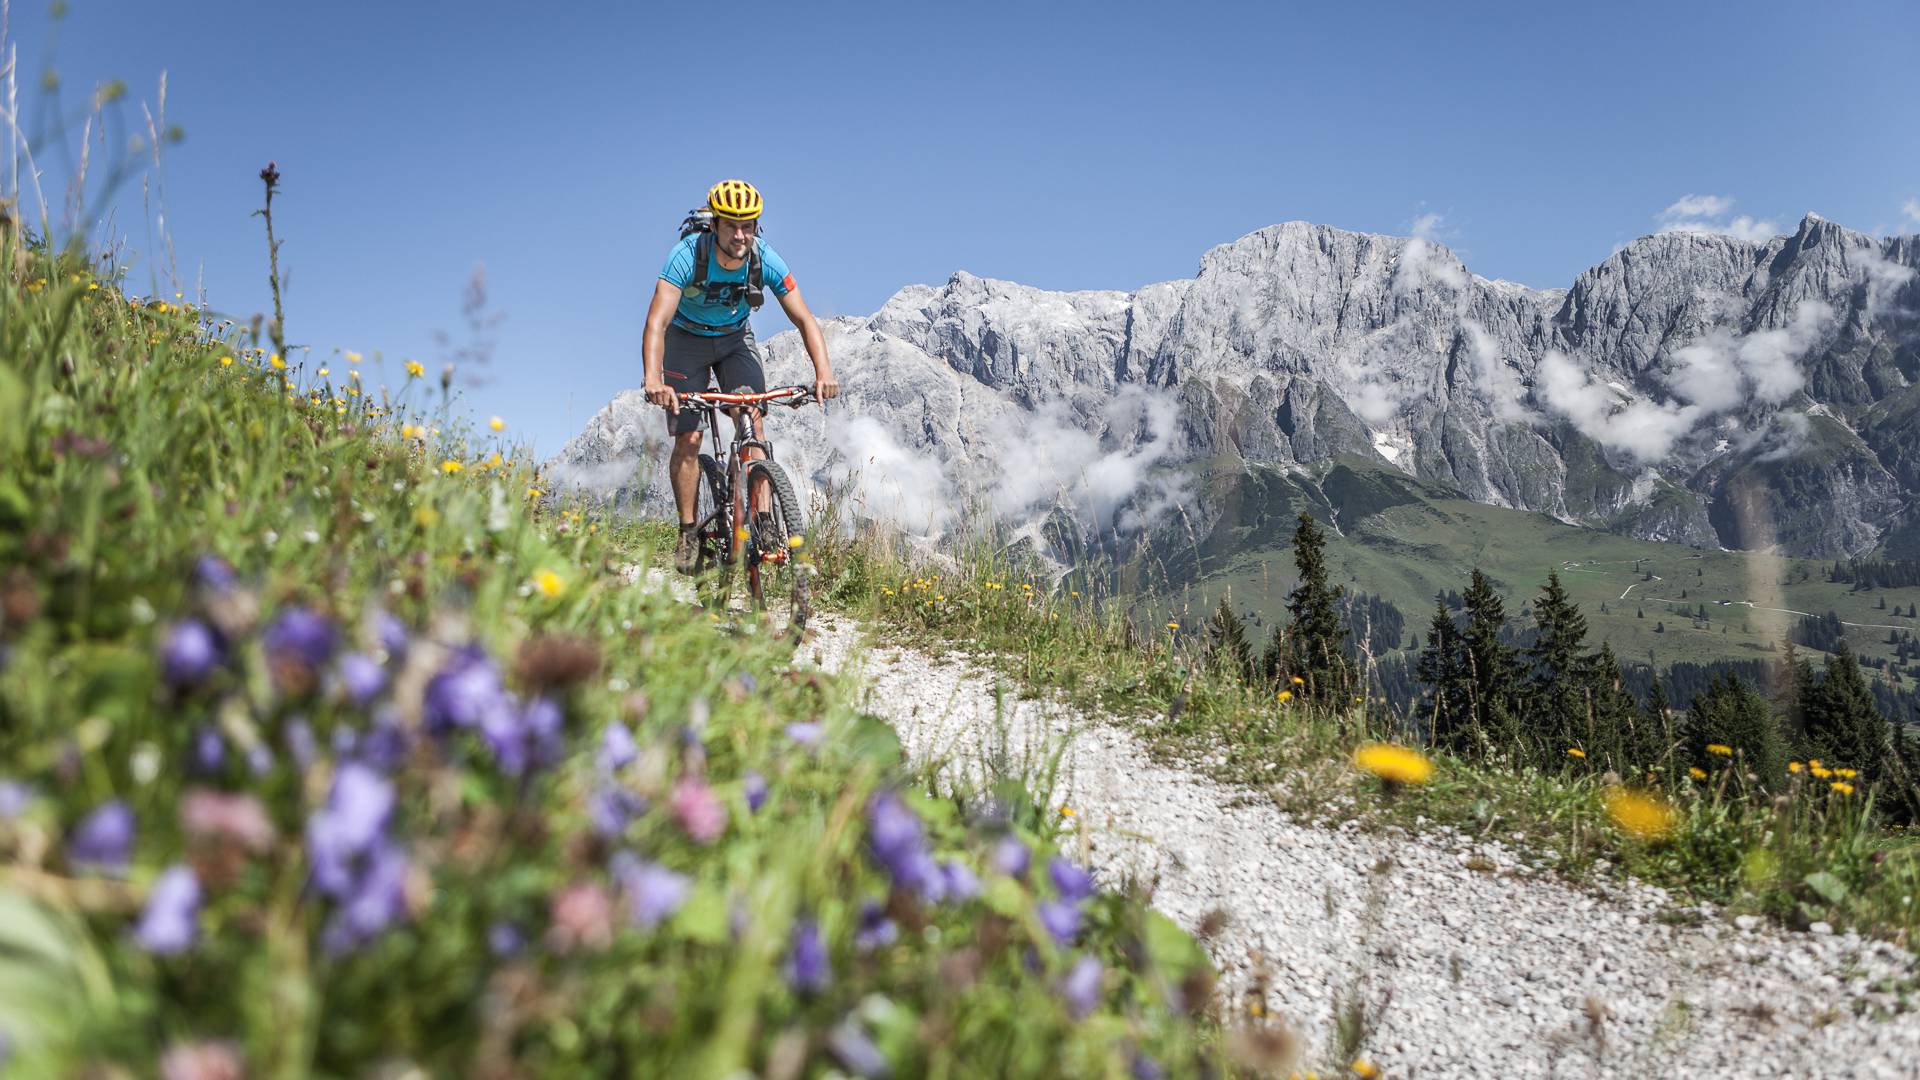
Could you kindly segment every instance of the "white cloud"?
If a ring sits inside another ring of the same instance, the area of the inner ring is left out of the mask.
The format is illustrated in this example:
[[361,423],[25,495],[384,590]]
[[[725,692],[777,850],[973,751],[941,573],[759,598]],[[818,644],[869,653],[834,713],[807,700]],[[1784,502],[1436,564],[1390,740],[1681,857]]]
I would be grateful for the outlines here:
[[1715,328],[1672,354],[1674,367],[1666,377],[1667,384],[1683,399],[1712,414],[1728,411],[1748,400],[1779,405],[1805,384],[1796,361],[1808,350],[1833,316],[1830,308],[1821,302],[1807,301],[1797,309],[1787,326],[1740,335],[1725,328]]
[[1416,218],[1412,225],[1412,235],[1397,259],[1392,288],[1397,295],[1408,295],[1429,284],[1444,285],[1457,293],[1467,288],[1468,276],[1462,264],[1448,251],[1436,243],[1435,239],[1445,218],[1440,213],[1429,213]]
[[909,530],[935,534],[945,529],[953,512],[952,488],[935,454],[902,448],[878,419],[864,414],[828,430],[829,445],[838,456],[827,472],[832,481],[850,491],[856,513],[892,522]]
[[1811,427],[1810,417],[1805,413],[1795,412],[1782,412],[1774,415],[1760,431],[1746,434],[1734,441],[1737,448],[1741,453],[1752,453],[1754,461],[1767,462],[1780,460],[1796,455],[1805,446]]
[[1920,198],[1909,198],[1902,204],[1902,213],[1913,226],[1920,227]]
[[1606,386],[1595,382],[1560,350],[1550,350],[1536,369],[1536,391],[1547,406],[1567,417],[1582,434],[1607,447],[1628,452],[1642,461],[1655,461],[1666,457],[1676,442],[1703,416],[1699,407],[1630,400]]
[[[1131,445],[1116,452],[1105,448],[1100,432],[1071,414],[1062,400],[1047,401],[1037,410],[1022,433],[1022,452],[1008,461],[991,497],[995,511],[1004,520],[1041,505],[1068,505],[1100,529],[1115,527],[1129,532],[1177,501],[1177,490],[1153,490],[1144,501],[1134,497],[1150,479],[1151,470],[1171,453],[1177,426],[1178,406],[1172,393],[1131,384],[1123,387],[1107,401],[1100,420],[1111,441],[1133,438]],[[1132,514],[1122,511],[1132,501]]]
[[1689,194],[1674,202],[1662,212],[1662,218],[1678,219],[1695,218],[1716,218],[1724,215],[1732,208],[1734,200],[1728,197],[1712,195],[1697,195]]
[[1537,371],[1536,393],[1548,407],[1568,418],[1581,433],[1610,448],[1626,451],[1644,462],[1664,458],[1676,443],[1704,420],[1751,402],[1777,405],[1795,394],[1806,381],[1797,363],[1832,321],[1833,311],[1825,304],[1809,300],[1796,309],[1787,325],[1743,335],[1718,327],[1674,352],[1666,383],[1680,401],[1665,403],[1636,399],[1597,383],[1562,352],[1550,351]]
[[1760,220],[1743,214],[1729,221],[1724,219],[1735,203],[1727,196],[1689,194],[1671,204],[1655,218],[1660,233],[1685,232],[1727,235],[1744,242],[1759,244],[1783,233],[1780,225],[1770,220]]
[[1526,389],[1518,372],[1506,363],[1493,336],[1475,320],[1462,318],[1461,325],[1467,337],[1477,385],[1489,403],[1496,419],[1513,423],[1530,423],[1538,420],[1539,416],[1525,405]]
[[1859,252],[1860,261],[1866,275],[1867,293],[1865,316],[1870,323],[1884,314],[1897,311],[1892,302],[1894,297],[1916,274],[1915,270],[1885,257],[1870,248]]

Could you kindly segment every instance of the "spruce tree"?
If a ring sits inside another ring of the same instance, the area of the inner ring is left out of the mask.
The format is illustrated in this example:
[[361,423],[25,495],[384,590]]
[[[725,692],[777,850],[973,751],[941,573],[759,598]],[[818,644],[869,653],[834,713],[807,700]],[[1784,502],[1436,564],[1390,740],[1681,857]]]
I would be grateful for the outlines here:
[[1676,742],[1670,700],[1664,685],[1656,672],[1653,676],[1643,716],[1643,736],[1638,744],[1646,755],[1639,764],[1643,770],[1668,763]]
[[1703,691],[1695,697],[1684,726],[1687,763],[1710,770],[1727,760],[1706,750],[1709,745],[1723,745],[1733,750],[1766,788],[1777,788],[1785,781],[1786,744],[1770,704],[1752,684],[1729,673],[1722,673]]
[[1294,559],[1300,580],[1286,602],[1291,617],[1288,632],[1286,661],[1288,676],[1302,678],[1303,696],[1321,703],[1344,703],[1349,694],[1352,678],[1344,643],[1348,633],[1339,615],[1338,602],[1345,590],[1329,585],[1324,551],[1326,538],[1310,515],[1301,512],[1293,539]]
[[1267,684],[1273,685],[1282,681],[1285,676],[1287,661],[1287,635],[1284,627],[1275,626],[1270,633],[1259,660],[1259,672]]
[[1855,767],[1867,780],[1882,780],[1888,748],[1889,726],[1876,710],[1873,698],[1849,645],[1843,639],[1827,662],[1824,673],[1804,694],[1804,737],[1807,756],[1820,758],[1828,767]]
[[1609,645],[1603,643],[1600,652],[1587,660],[1584,673],[1585,731],[1578,744],[1586,750],[1589,762],[1602,763],[1624,775],[1635,775],[1650,761],[1650,750],[1641,745],[1643,717],[1637,703],[1626,689],[1618,660]]
[[1436,596],[1436,608],[1429,627],[1426,646],[1421,652],[1416,663],[1416,676],[1424,687],[1419,717],[1427,726],[1430,739],[1434,744],[1459,752],[1465,749],[1471,722],[1470,704],[1461,657],[1461,636],[1443,596]]
[[1207,627],[1206,655],[1209,664],[1227,672],[1242,681],[1251,681],[1255,671],[1251,646],[1246,639],[1244,625],[1232,608],[1229,598],[1223,595],[1217,608]]
[[1538,761],[1557,762],[1564,758],[1566,748],[1574,745],[1589,726],[1588,662],[1582,653],[1587,624],[1561,584],[1556,573],[1552,573],[1534,605],[1533,616],[1539,635],[1526,653],[1526,738],[1533,746]]
[[1506,621],[1503,604],[1487,576],[1475,567],[1463,602],[1467,621],[1461,635],[1460,666],[1471,726],[1471,743],[1484,752],[1500,751],[1521,755],[1517,724],[1519,690],[1514,651],[1500,639]]

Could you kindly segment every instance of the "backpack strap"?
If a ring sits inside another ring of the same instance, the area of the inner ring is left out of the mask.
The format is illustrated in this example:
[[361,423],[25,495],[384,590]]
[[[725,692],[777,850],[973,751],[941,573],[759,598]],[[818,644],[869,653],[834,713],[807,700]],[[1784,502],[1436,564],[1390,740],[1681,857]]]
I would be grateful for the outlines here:
[[756,310],[764,303],[763,282],[763,268],[761,250],[761,240],[756,236],[749,255],[749,269],[746,285],[746,297],[750,310]]
[[703,231],[698,234],[693,254],[693,278],[683,290],[683,295],[691,299],[704,295],[709,274],[708,264],[711,257],[712,238],[710,232]]

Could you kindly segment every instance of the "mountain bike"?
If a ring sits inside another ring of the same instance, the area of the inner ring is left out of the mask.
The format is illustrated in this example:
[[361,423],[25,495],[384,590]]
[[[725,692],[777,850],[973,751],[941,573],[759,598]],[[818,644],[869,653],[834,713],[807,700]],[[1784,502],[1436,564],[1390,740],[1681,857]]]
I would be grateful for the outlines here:
[[[755,610],[778,618],[785,614],[787,628],[797,640],[810,614],[808,579],[812,569],[803,550],[805,527],[794,485],[776,461],[770,441],[755,437],[749,414],[764,417],[772,403],[797,408],[818,400],[809,387],[791,386],[763,392],[700,392],[680,395],[681,409],[703,413],[713,447],[723,447],[719,420],[723,413],[733,421],[733,433],[718,456],[704,452],[698,457],[702,475],[696,519],[699,544],[696,578],[717,567],[721,602],[731,593],[730,574],[736,563],[744,566],[747,589]],[[760,456],[747,458],[746,451],[756,450]]]

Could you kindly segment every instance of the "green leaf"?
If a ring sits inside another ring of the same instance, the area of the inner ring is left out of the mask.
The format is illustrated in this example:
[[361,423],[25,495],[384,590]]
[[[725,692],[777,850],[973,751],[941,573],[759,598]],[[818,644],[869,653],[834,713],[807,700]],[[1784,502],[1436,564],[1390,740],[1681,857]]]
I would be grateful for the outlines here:
[[1820,871],[1806,875],[1802,882],[1830,904],[1840,904],[1848,894],[1848,886],[1831,872]]
[[710,885],[700,886],[674,918],[674,929],[689,939],[699,943],[716,946],[724,944],[729,940],[727,899],[720,889]]
[[846,736],[844,745],[849,753],[857,758],[871,763],[883,770],[892,768],[902,760],[901,742],[893,727],[877,717],[861,713],[854,720]]
[[999,914],[1012,918],[1020,917],[1029,905],[1027,893],[1015,880],[997,875],[986,887],[983,898],[989,908]]
[[1196,941],[1177,925],[1159,912],[1147,911],[1142,936],[1148,958],[1157,967],[1181,973],[1195,966],[1206,964],[1206,958]]

